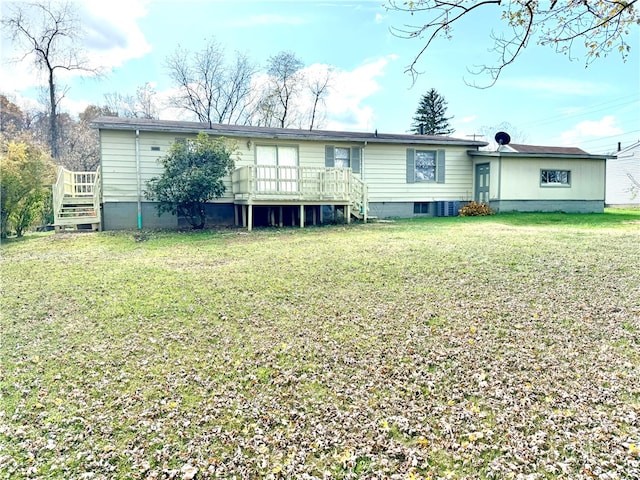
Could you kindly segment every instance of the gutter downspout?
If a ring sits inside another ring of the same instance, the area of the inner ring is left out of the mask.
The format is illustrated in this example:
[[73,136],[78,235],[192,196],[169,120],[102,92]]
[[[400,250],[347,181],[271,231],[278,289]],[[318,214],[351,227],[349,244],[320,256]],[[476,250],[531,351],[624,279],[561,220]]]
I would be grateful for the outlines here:
[[142,196],[141,187],[141,173],[140,156],[140,152],[139,141],[140,133],[138,129],[136,129],[135,146],[136,167],[137,181],[137,226],[140,231],[142,228],[142,223],[141,194]]

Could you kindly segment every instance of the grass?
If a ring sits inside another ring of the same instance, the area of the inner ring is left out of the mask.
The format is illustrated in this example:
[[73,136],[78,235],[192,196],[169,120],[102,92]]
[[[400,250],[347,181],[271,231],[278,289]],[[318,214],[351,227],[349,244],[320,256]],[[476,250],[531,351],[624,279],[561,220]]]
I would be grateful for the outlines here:
[[363,225],[244,232],[236,231],[50,234],[10,241],[1,246],[0,445],[0,478],[385,478],[396,474],[403,478],[638,478],[640,474],[640,211],[628,210],[597,215],[527,214],[474,218],[422,219]]

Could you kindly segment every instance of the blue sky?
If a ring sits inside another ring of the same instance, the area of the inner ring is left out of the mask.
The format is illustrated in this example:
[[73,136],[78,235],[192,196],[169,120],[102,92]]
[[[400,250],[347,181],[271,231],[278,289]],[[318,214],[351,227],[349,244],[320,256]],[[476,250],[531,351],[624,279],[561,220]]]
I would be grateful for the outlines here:
[[[506,121],[515,127],[514,141],[533,144],[578,146],[593,154],[612,152],[619,141],[624,146],[640,139],[640,36],[636,27],[628,39],[632,50],[626,63],[616,54],[595,61],[586,68],[583,58],[572,60],[549,49],[532,44],[514,64],[506,69],[494,87],[479,90],[466,83],[486,84],[486,79],[469,74],[468,68],[493,62],[489,33],[500,29],[500,7],[488,8],[483,15],[455,28],[452,40],[439,39],[419,62],[418,69],[423,72],[414,84],[404,70],[423,45],[419,39],[407,40],[392,35],[389,30],[420,21],[421,16],[389,11],[383,7],[384,0],[210,1],[177,1],[117,0],[109,2],[85,1],[81,8],[81,19],[87,35],[85,47],[94,63],[108,68],[100,79],[70,77],[60,78],[69,88],[62,108],[75,114],[89,104],[103,104],[105,93],[133,94],[137,86],[151,81],[161,98],[173,87],[164,68],[165,58],[179,45],[190,50],[199,50],[207,39],[214,38],[231,53],[237,49],[263,67],[268,57],[284,50],[293,51],[310,69],[329,64],[336,70],[323,127],[333,129],[403,133],[408,130],[421,95],[433,87],[447,100],[455,137],[463,138],[487,131]],[[42,82],[25,61],[16,65],[3,64],[0,74],[0,90],[19,103],[28,104],[39,97],[37,84]],[[12,44],[3,38],[2,60],[12,57]],[[161,112],[161,119],[173,115],[169,110]]]

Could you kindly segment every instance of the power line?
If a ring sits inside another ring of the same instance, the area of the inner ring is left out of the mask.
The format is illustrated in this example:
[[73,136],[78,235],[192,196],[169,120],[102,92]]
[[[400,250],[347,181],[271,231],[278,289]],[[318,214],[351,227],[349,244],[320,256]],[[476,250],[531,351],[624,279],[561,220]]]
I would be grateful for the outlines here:
[[[552,117],[545,117],[525,123],[521,126],[534,125],[538,125],[542,123],[548,124],[552,123],[561,122],[571,118],[584,117],[592,114],[611,109],[611,108],[623,106],[630,106],[636,101],[640,102],[640,94],[633,94],[592,105],[592,107],[578,113],[563,115],[555,115]],[[628,102],[632,97],[635,101]]]

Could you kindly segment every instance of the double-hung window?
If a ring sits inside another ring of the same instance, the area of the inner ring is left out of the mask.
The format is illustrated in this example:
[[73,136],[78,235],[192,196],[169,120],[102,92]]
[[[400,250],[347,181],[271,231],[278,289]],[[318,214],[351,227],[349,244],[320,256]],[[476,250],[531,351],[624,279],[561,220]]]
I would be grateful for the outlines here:
[[353,174],[359,174],[361,170],[362,151],[361,147],[338,147],[331,145],[325,145],[325,167],[346,168],[351,168]]
[[418,183],[422,182],[445,183],[445,151],[442,149],[434,150],[408,148],[406,154],[406,175],[407,183]]
[[341,147],[335,147],[335,168],[350,168],[350,149]]

